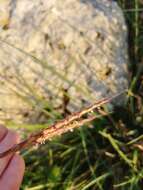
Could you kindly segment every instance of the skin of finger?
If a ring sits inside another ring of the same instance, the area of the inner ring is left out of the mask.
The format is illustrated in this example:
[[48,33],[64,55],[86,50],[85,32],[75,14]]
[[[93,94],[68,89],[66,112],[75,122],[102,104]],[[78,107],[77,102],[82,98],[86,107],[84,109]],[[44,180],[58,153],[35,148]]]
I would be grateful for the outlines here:
[[8,131],[9,130],[5,127],[3,127],[5,126],[0,124],[0,140],[1,142],[6,135]]
[[16,154],[12,157],[12,158],[7,168],[4,173],[0,179],[0,189],[5,190],[19,190],[23,177],[24,172],[25,168],[25,164],[23,159],[20,155]]
[[[8,131],[8,132],[5,137],[0,143],[0,152],[6,151],[6,150],[10,148],[15,144],[19,142],[19,137],[17,133],[13,131]],[[0,176],[2,175],[9,162],[13,155],[13,153],[10,154],[2,158],[0,158]]]

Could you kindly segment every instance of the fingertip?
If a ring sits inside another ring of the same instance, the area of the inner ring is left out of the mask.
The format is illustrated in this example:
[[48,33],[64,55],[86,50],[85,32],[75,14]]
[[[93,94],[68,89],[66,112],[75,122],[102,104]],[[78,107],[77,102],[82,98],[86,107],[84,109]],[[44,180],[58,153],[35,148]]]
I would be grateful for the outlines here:
[[[9,130],[8,131],[6,135],[0,143],[0,152],[4,152],[12,147],[17,143],[19,142],[19,136],[15,131]],[[2,175],[8,164],[13,155],[13,153],[10,153],[10,154],[0,159],[0,176]]]
[[25,169],[25,164],[23,159],[19,154],[15,154],[12,158],[10,162],[3,175],[1,176],[0,181],[0,188],[3,189],[8,190],[13,189],[18,190],[20,187],[23,177]]
[[25,169],[25,162],[22,156],[17,153],[16,153],[13,158],[13,162],[19,165],[19,171],[21,171],[21,173],[24,173]]
[[20,138],[19,134],[15,131],[13,130],[9,130],[7,135],[8,135],[10,139],[14,139],[12,140],[16,142],[14,143],[19,143],[20,142]]
[[0,124],[0,141],[3,140],[3,139],[6,135],[8,132],[8,130],[4,125]]

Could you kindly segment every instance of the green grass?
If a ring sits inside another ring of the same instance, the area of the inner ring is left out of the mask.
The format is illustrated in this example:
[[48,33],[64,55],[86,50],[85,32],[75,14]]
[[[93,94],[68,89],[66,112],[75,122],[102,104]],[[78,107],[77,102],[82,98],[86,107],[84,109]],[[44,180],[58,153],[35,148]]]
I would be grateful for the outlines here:
[[[93,127],[85,126],[71,133],[66,134],[38,147],[29,149],[22,152],[26,162],[26,170],[21,190],[99,190],[117,190],[142,190],[143,176],[143,157],[141,147],[143,150],[143,145],[142,141],[143,137],[143,67],[143,1],[139,0],[118,0],[119,3],[123,10],[129,30],[129,48],[130,62],[129,66],[130,78],[130,87],[127,104],[123,107],[116,107],[113,114],[108,117],[101,118],[95,121],[90,125]],[[50,117],[52,119],[47,120],[47,124],[24,124],[20,126],[31,132],[32,130],[43,128],[48,125],[56,119],[61,117],[54,108],[53,104],[42,99],[28,84],[24,84],[28,90],[34,92],[35,102],[28,102],[39,111]],[[32,57],[36,62],[52,72],[62,80],[66,81],[68,84],[70,83],[65,76],[61,76],[61,74],[53,69],[53,67],[49,67],[43,62],[41,63],[37,58]],[[18,94],[23,100],[28,101],[26,91],[24,88],[22,94]],[[19,125],[7,121],[7,125],[12,128],[17,128]],[[82,88],[78,86],[74,86],[78,91],[83,92]],[[38,102],[40,106],[36,107]]]

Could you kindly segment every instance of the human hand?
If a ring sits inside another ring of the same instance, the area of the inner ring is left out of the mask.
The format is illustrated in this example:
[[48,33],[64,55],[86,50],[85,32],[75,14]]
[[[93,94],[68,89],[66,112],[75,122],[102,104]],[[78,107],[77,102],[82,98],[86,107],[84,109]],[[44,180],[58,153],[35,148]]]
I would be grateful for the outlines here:
[[[2,158],[0,158],[0,190],[19,190],[22,180],[25,168],[25,166],[23,158],[17,153],[12,153]],[[0,152],[6,151],[6,150],[10,148],[15,144],[19,142],[19,137],[17,133],[13,131],[9,130],[3,126],[0,125]]]

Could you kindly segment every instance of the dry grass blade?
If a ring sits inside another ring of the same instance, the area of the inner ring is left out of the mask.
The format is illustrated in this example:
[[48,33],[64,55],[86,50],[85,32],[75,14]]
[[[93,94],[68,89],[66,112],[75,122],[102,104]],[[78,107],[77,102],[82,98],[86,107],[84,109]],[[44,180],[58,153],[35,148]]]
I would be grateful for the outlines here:
[[[95,109],[98,108],[107,103],[108,103],[115,98],[123,93],[123,92],[121,93],[116,95],[110,98],[106,98],[99,101],[88,107],[84,109],[79,112],[76,112],[72,114],[64,119],[52,125],[47,128],[40,131],[34,134],[31,134],[27,139],[23,141],[18,144],[16,144],[5,152],[0,153],[0,158],[1,158],[9,154],[10,153],[19,151],[25,148],[31,146],[29,145],[34,145],[41,144],[45,142],[45,140],[50,140],[54,137],[60,135],[69,131],[73,131],[73,129],[77,128],[93,120],[99,116],[90,116],[86,118],[87,119],[81,118],[86,114],[91,112]],[[101,115],[107,115],[107,113],[103,114]]]

